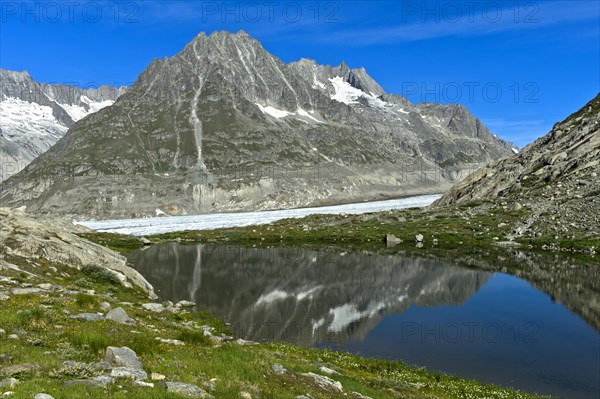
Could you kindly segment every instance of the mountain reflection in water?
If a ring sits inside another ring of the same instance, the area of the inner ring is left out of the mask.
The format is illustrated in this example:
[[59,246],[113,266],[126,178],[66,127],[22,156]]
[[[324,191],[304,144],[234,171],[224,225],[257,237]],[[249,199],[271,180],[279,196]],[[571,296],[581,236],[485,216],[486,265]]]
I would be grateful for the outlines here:
[[[570,398],[596,398],[600,388],[600,335],[598,331],[600,279],[597,265],[551,254],[527,254],[517,251],[503,253],[489,261],[475,254],[458,259],[447,258],[437,260],[397,256],[336,253],[294,248],[252,248],[216,245],[184,245],[170,243],[149,247],[129,255],[130,262],[153,284],[162,300],[189,300],[198,304],[197,309],[204,310],[231,324],[234,336],[252,340],[281,340],[302,345],[346,350],[366,356],[397,359],[434,370],[537,393]],[[496,272],[506,267],[520,277]],[[474,268],[457,267],[457,263]]]
[[413,305],[425,306],[458,305],[466,301],[489,279],[491,273],[451,267],[441,267],[439,262],[423,259],[351,254],[344,256],[301,249],[264,249],[200,245],[188,246],[173,243],[151,247],[130,257],[135,266],[155,287],[161,299],[174,301],[189,300],[197,303],[199,307],[224,320],[232,323],[235,334],[251,340],[283,340],[304,345],[350,339],[363,339],[384,315],[401,313]]

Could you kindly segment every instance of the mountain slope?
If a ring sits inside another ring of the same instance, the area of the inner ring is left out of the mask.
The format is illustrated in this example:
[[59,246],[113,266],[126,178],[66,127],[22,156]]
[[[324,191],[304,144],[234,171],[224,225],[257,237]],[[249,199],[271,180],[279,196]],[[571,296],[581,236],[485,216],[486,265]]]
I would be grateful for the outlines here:
[[557,236],[563,237],[580,233],[587,235],[600,232],[600,185],[597,180],[600,169],[600,94],[581,109],[553,127],[549,133],[524,149],[518,154],[512,157],[503,159],[474,173],[456,185],[433,205],[451,205],[476,200],[501,200],[507,202],[518,202],[528,206],[534,210],[534,216],[520,229],[514,233],[518,235]]
[[31,211],[54,211],[98,217],[123,217],[151,215],[158,208],[170,214],[295,207],[328,202],[344,202],[443,191],[464,170],[510,154],[511,145],[496,138],[461,105],[413,105],[402,97],[387,94],[363,69],[350,69],[343,62],[339,67],[322,66],[305,59],[287,65],[270,54],[254,39],[244,33],[216,32],[208,36],[202,33],[171,59],[153,60],[130,89],[112,105],[75,124],[64,138],[20,174],[4,184],[1,200],[12,206],[27,205]]
[[0,181],[16,173],[58,141],[76,121],[107,106],[112,105],[118,96],[126,90],[123,88],[119,89],[109,86],[103,86],[97,89],[81,89],[73,86],[36,83],[27,72],[19,72],[0,69],[0,163],[2,167],[0,174]]

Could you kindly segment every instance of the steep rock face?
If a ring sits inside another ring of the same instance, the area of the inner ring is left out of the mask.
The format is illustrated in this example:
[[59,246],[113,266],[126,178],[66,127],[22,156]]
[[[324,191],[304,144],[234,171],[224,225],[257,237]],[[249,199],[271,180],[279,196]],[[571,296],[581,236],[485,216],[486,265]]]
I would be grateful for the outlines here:
[[153,61],[130,89],[111,106],[75,124],[64,138],[20,174],[3,185],[2,201],[13,206],[27,205],[30,211],[54,211],[97,217],[124,217],[149,215],[159,208],[170,214],[179,214],[233,210],[269,209],[361,200],[412,194],[439,192],[447,188],[460,172],[510,153],[510,144],[495,138],[463,107],[441,105],[437,107],[416,106],[399,96],[388,95],[363,69],[350,69],[343,63],[339,67],[322,66],[305,59],[287,65],[267,52],[258,41],[243,33],[216,32],[208,36],[202,33],[172,58]]
[[433,205],[443,206],[477,200],[501,200],[529,206],[537,212],[524,230],[515,232],[518,235],[531,234],[535,229],[540,235],[561,236],[578,232],[588,235],[600,232],[600,185],[597,180],[600,169],[600,93],[580,110],[554,126],[550,132],[514,156],[500,160],[472,174],[455,186]]
[[118,89],[110,86],[102,86],[96,89],[83,89],[73,86],[35,82],[27,72],[19,72],[0,69],[0,166],[0,181],[15,174],[58,141],[75,122],[100,109],[113,104],[117,97],[124,92],[125,88]]

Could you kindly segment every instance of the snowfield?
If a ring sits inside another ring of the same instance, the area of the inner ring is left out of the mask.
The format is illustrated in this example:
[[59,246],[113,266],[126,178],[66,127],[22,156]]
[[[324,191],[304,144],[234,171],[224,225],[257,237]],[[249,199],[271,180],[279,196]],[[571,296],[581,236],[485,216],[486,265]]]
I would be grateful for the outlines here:
[[315,214],[360,214],[415,207],[423,207],[429,205],[442,195],[424,195],[420,196],[391,200],[359,203],[331,206],[282,210],[232,213],[220,213],[184,216],[154,217],[150,218],[73,222],[97,231],[132,235],[139,236],[189,230],[208,230],[220,228],[237,227],[266,224],[288,218],[300,218]]

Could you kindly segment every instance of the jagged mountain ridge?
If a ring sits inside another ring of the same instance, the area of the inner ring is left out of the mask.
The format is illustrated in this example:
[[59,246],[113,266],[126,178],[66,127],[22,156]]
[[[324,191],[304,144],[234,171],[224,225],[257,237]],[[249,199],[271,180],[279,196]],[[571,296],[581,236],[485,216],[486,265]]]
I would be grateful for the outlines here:
[[[33,211],[55,210],[60,212],[103,217],[145,216],[160,208],[171,214],[178,214],[233,210],[285,208],[329,202],[344,202],[410,194],[439,192],[448,187],[460,169],[469,163],[478,165],[509,154],[511,145],[496,138],[461,105],[414,105],[400,96],[389,95],[362,69],[350,69],[343,62],[339,67],[323,66],[306,59],[286,64],[267,52],[259,42],[245,33],[216,32],[207,37],[203,32],[174,57],[154,60],[139,77],[130,90],[109,107],[74,125],[67,135],[23,172],[4,185],[2,200],[12,205],[27,205]],[[406,175],[406,168],[416,170],[424,164],[428,167],[449,167],[438,180]],[[275,169],[295,171],[296,175],[278,180],[269,175]],[[65,177],[75,178],[77,184],[62,185]],[[297,177],[299,168],[309,168],[305,176]],[[25,187],[29,195],[21,194]]]
[[127,89],[103,86],[96,88],[83,89],[73,86],[58,84],[39,83],[33,80],[27,71],[21,72],[0,69],[0,144],[0,163],[2,167],[0,173],[0,180],[15,174],[58,141],[74,123],[89,114],[112,104]]

